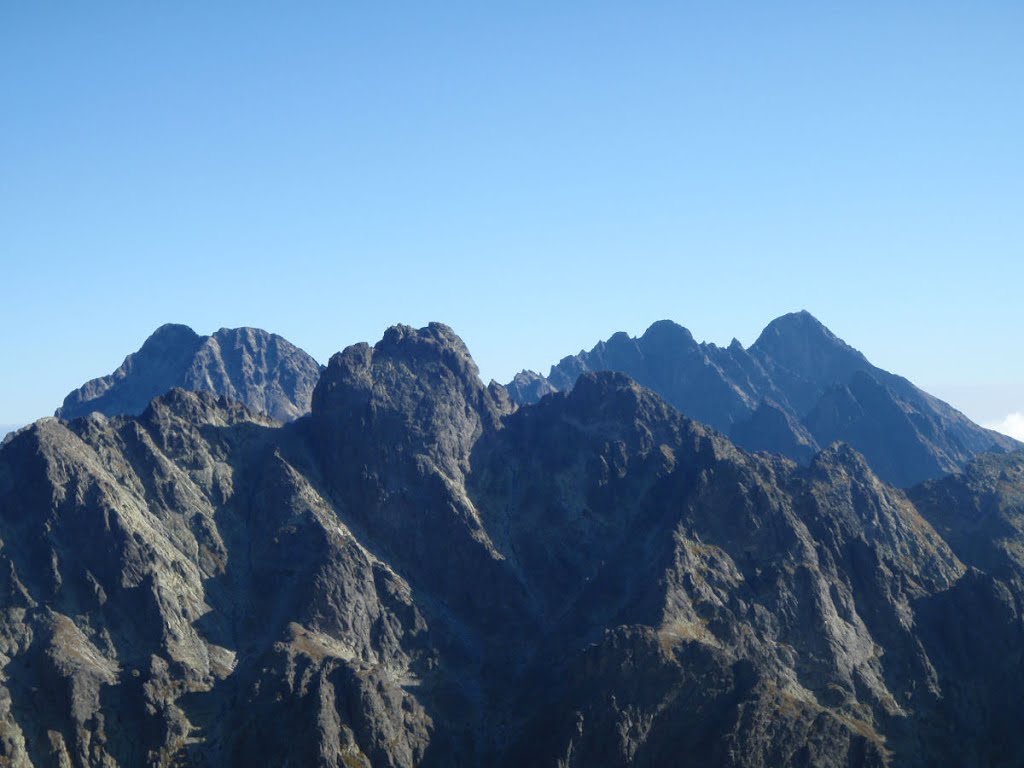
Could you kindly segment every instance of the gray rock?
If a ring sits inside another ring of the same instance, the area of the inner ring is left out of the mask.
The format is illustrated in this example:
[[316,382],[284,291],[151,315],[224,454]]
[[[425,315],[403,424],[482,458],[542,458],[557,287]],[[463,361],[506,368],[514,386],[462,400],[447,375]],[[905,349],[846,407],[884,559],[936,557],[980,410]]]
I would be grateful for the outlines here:
[[963,562],[1007,582],[1024,585],[1024,451],[1009,454],[982,456],[972,461],[963,471],[938,480],[927,482],[910,490],[909,495],[920,512],[950,544]]
[[[376,346],[355,345],[334,356],[317,386],[310,415],[283,425],[227,398],[177,388],[157,398],[140,415],[42,421],[16,434],[0,448],[0,759],[12,765],[653,766],[680,764],[739,766],[986,766],[1021,762],[1024,742],[1014,723],[1024,689],[1019,591],[1013,583],[984,572],[987,555],[964,563],[904,493],[881,482],[857,450],[832,444],[804,467],[776,455],[747,453],[621,373],[584,373],[571,389],[517,409],[502,386],[484,386],[464,345],[446,325],[392,328]],[[966,501],[989,490],[989,479],[957,491]],[[1009,471],[1002,482],[1020,489],[1022,477]]]
[[320,367],[313,358],[281,337],[254,328],[222,329],[210,336],[200,336],[186,326],[169,324],[157,329],[136,353],[131,354],[113,374],[89,382],[68,395],[55,416],[69,420],[94,412],[110,415],[141,415],[152,399],[176,387],[222,395],[281,421],[292,420],[308,412],[311,395],[319,377]]

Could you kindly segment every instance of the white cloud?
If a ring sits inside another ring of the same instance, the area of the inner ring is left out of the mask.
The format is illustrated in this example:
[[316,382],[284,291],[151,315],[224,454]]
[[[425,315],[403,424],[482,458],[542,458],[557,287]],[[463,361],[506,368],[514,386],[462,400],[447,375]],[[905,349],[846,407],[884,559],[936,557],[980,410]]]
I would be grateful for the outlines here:
[[985,425],[989,428],[1019,440],[1024,441],[1024,413],[1020,412],[1016,412],[1008,415],[1001,422],[991,423]]

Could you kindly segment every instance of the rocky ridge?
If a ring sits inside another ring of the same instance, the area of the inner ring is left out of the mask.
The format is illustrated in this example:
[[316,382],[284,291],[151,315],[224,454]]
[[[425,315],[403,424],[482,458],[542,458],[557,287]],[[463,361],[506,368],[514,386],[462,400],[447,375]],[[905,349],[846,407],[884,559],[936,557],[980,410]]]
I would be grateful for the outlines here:
[[[845,445],[830,446],[802,467],[780,456],[747,453],[620,373],[585,371],[572,388],[518,409],[503,386],[482,384],[467,349],[450,328],[435,323],[421,330],[396,326],[377,344],[352,346],[332,358],[314,391],[310,414],[284,426],[223,397],[177,389],[155,399],[141,415],[41,421],[0,447],[0,757],[12,765],[632,766],[678,764],[737,766],[983,766],[1021,762],[1024,746],[1012,713],[1021,711],[1023,636],[1018,587],[958,540],[956,515],[945,522],[929,511],[929,500],[953,497],[964,507],[1003,469],[905,494],[881,482],[860,454]],[[1005,495],[1021,480],[1006,469]]]
[[620,332],[588,351],[562,359],[545,378],[531,371],[520,372],[507,388],[518,404],[534,403],[547,393],[571,389],[581,373],[604,370],[621,371],[653,390],[686,415],[714,427],[745,448],[779,453],[805,464],[819,451],[839,439],[857,448],[881,478],[903,488],[956,471],[980,453],[1013,451],[1024,447],[1015,440],[979,426],[947,404],[915,387],[911,382],[876,367],[807,312],[797,312],[772,321],[748,350],[735,340],[726,348],[696,341],[688,330],[670,321],[655,322],[639,339]]

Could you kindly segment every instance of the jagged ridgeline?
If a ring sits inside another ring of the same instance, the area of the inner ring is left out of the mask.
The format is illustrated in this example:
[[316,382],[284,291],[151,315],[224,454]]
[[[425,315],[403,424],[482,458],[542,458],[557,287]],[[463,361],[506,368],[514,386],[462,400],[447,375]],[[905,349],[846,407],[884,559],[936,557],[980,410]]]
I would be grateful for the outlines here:
[[686,415],[714,427],[748,450],[777,452],[803,464],[836,440],[846,442],[858,449],[881,478],[903,488],[956,471],[980,453],[1021,449],[1021,444],[1001,434],[979,427],[958,411],[904,379],[876,367],[805,311],[783,316],[770,323],[748,351],[735,339],[727,348],[696,342],[688,330],[668,320],[655,323],[638,339],[619,332],[589,351],[565,358],[544,377],[531,371],[520,372],[507,387],[517,403],[535,403],[543,394],[571,389],[581,372],[606,370],[621,371],[653,390]]
[[[882,479],[903,488],[962,469],[973,458],[981,453],[1014,451],[1024,446],[1010,438],[974,424],[961,413],[903,379],[874,366],[805,311],[773,320],[748,351],[735,339],[727,349],[695,341],[688,330],[670,321],[658,321],[637,339],[620,332],[586,352],[565,358],[545,377],[523,370],[506,388],[517,405],[536,403],[544,394],[571,389],[582,372],[619,370],[660,395],[685,415],[713,427],[747,450],[778,453],[803,464],[837,440],[856,447]],[[211,336],[200,336],[184,325],[163,325],[111,375],[93,380],[68,395],[56,416],[67,419],[93,413],[140,415],[152,399],[176,387],[220,395],[280,421],[289,421],[307,413],[321,368],[311,356],[281,337],[256,328],[222,329]]]
[[[883,483],[852,447],[831,446],[802,466],[778,455],[747,453],[619,372],[586,372],[567,390],[518,408],[501,385],[484,386],[464,344],[448,327],[394,327],[375,345],[357,344],[334,356],[315,385],[310,414],[284,424],[212,394],[176,389],[154,400],[140,415],[42,421],[0,447],[0,759],[12,765],[591,766],[995,766],[1024,762],[1021,596],[1016,528],[1022,485],[1019,456],[983,459],[962,475],[903,492]],[[979,519],[1000,530],[1000,544],[987,548],[976,533]]]

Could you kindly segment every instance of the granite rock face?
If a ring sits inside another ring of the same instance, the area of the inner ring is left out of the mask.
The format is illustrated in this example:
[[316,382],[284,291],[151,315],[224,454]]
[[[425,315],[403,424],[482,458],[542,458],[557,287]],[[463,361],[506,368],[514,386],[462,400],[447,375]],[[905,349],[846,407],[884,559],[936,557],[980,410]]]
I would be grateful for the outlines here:
[[[0,762],[20,766],[318,765],[323,766],[982,766],[1020,763],[1024,741],[1015,722],[1024,689],[1020,592],[1006,574],[986,571],[987,560],[951,546],[919,510],[944,494],[927,485],[908,495],[881,482],[858,451],[837,443],[802,466],[776,455],[747,453],[619,372],[584,372],[571,388],[517,409],[504,387],[483,384],[464,344],[446,325],[392,328],[377,345],[356,344],[333,357],[316,387],[310,415],[283,425],[223,397],[177,389],[155,399],[141,415],[40,421],[0,446]],[[989,492],[986,479],[952,492],[960,505]]]
[[253,410],[283,421],[292,420],[308,412],[312,392],[319,377],[320,367],[312,357],[279,336],[254,328],[222,329],[210,336],[200,336],[187,326],[170,324],[161,327],[111,375],[90,381],[67,396],[55,415],[67,420],[95,412],[109,416],[142,414],[152,399],[176,387],[222,395],[242,403]]
[[551,390],[570,390],[583,372],[608,370],[623,372],[660,395],[686,415],[710,425],[749,450],[776,452],[803,463],[836,440],[847,442],[861,452],[881,478],[902,488],[958,470],[979,453],[1012,451],[1024,447],[1012,439],[976,425],[959,412],[904,379],[876,367],[805,311],[782,316],[769,324],[748,351],[735,339],[727,348],[695,341],[688,330],[669,321],[656,322],[638,339],[619,332],[587,352],[562,359],[546,377],[525,370],[507,387],[518,404],[534,403]]

